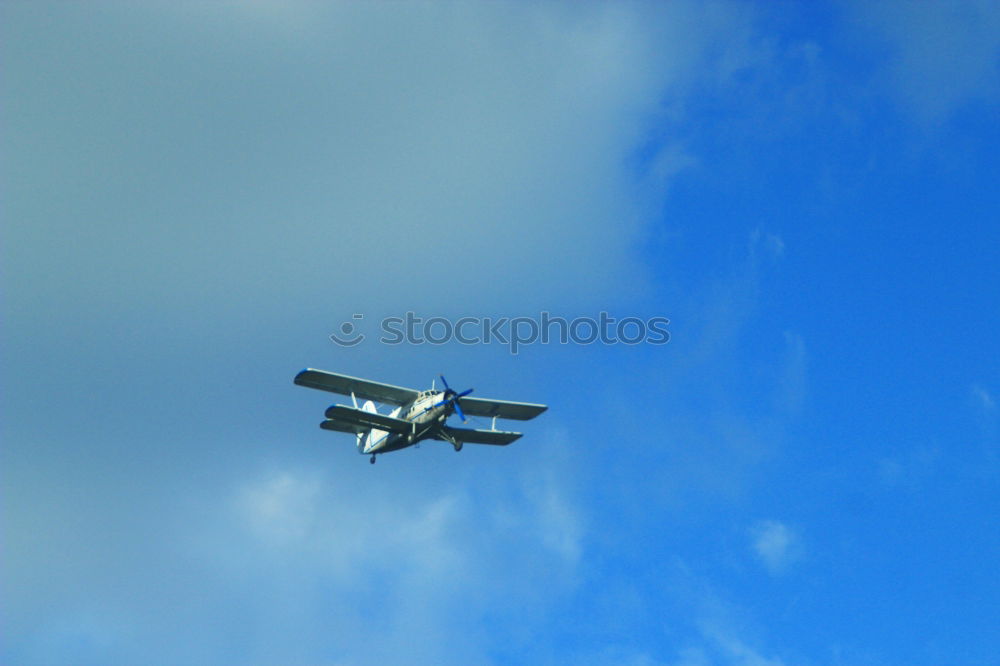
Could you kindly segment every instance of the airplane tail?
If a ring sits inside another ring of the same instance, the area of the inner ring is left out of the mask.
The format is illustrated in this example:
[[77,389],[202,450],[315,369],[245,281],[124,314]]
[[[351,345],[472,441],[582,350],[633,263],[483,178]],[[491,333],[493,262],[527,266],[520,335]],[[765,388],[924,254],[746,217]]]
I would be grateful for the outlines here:
[[[364,453],[371,433],[370,430],[356,435],[357,441],[357,447],[360,453]],[[377,412],[377,411],[374,401],[368,400],[361,407],[362,410],[366,412],[373,413]]]

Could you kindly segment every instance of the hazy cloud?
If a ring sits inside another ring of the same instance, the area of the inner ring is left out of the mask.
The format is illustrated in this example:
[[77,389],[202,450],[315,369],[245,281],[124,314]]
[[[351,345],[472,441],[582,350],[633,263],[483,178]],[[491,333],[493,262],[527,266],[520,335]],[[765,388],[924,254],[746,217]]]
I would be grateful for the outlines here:
[[[48,30],[59,35],[51,60],[11,63],[11,121],[16,128],[65,108],[74,108],[73,121],[51,125],[51,149],[10,135],[12,156],[33,154],[11,197],[13,220],[29,220],[34,165],[56,162],[62,197],[48,203],[45,225],[17,224],[6,235],[27,251],[11,257],[13,271],[34,276],[34,291],[76,307],[134,310],[152,298],[162,307],[221,316],[251,305],[262,315],[282,310],[287,301],[347,307],[376,292],[383,310],[404,304],[443,307],[489,293],[483,308],[594,302],[625,292],[643,294],[648,276],[635,251],[649,220],[646,180],[633,174],[629,159],[657,119],[664,97],[683,97],[691,81],[713,73],[721,34],[737,44],[748,27],[740,14],[690,3],[649,6],[584,5],[571,12],[558,5],[376,5],[297,6],[312,18],[289,28],[297,39],[278,36],[252,17],[282,12],[266,2],[246,8],[254,26],[243,40],[232,33],[234,4],[187,12],[156,4],[120,16],[111,11],[106,26],[90,14],[96,32],[106,28],[99,53],[72,27],[75,9],[58,12]],[[649,169],[660,188],[696,158],[668,138]],[[61,81],[64,50],[93,71],[92,92]],[[416,276],[451,277],[447,298],[440,289],[406,290]],[[130,275],[129,289],[116,288],[121,274]],[[131,48],[136,34],[144,48]]]
[[978,405],[987,412],[992,412],[996,407],[996,401],[992,393],[985,388],[979,385],[974,385],[971,390],[972,395]]
[[786,346],[784,364],[779,382],[778,408],[788,414],[794,414],[800,409],[805,399],[807,388],[807,356],[805,343],[801,336],[793,332],[785,331],[784,335]]
[[941,452],[938,446],[925,445],[915,447],[910,450],[891,456],[883,458],[879,461],[878,468],[880,479],[889,486],[899,486],[913,490],[919,488],[926,480],[932,476],[941,463]]
[[707,637],[711,639],[712,643],[720,658],[720,663],[726,666],[784,666],[785,662],[778,658],[767,657],[730,632],[721,630],[717,628],[713,628],[706,631]]
[[783,523],[773,520],[767,520],[759,523],[751,529],[753,550],[767,570],[773,575],[780,574],[793,562],[800,556],[801,547],[798,537],[793,530]]

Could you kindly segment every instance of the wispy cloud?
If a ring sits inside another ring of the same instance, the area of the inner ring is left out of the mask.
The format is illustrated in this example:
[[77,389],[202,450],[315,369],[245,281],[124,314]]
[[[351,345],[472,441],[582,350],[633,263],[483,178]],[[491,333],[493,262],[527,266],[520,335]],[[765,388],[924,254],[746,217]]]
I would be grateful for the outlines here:
[[889,486],[897,486],[914,490],[918,489],[922,484],[932,476],[941,463],[941,451],[939,447],[932,445],[920,445],[894,455],[882,458],[878,464],[878,471],[880,479]]
[[798,559],[801,555],[801,546],[799,538],[795,532],[784,523],[774,520],[766,520],[760,522],[751,529],[752,549],[769,573],[776,575],[784,572],[788,566]]
[[784,336],[786,347],[784,363],[779,381],[779,386],[777,404],[778,409],[789,415],[794,414],[800,409],[805,399],[807,390],[807,355],[805,343],[801,335],[790,331],[785,331]]
[[758,227],[753,230],[750,237],[750,251],[752,261],[756,261],[762,255],[767,258],[772,259],[778,259],[783,256],[785,248],[785,244],[780,235],[762,230]]
[[989,413],[992,413],[996,408],[996,400],[993,394],[981,385],[974,385],[971,390],[972,395],[977,404],[984,410]]
[[287,543],[305,538],[315,522],[317,505],[321,488],[319,479],[314,475],[309,478],[303,478],[284,472],[247,487],[240,494],[238,501],[243,516],[253,531],[265,542],[275,544]]
[[784,666],[785,662],[779,658],[766,656],[761,652],[755,649],[730,630],[718,627],[709,627],[705,629],[706,638],[710,640],[712,646],[718,655],[720,663],[726,666]]
[[[411,489],[384,485],[364,491],[354,483],[338,489],[332,477],[285,469],[272,471],[234,491],[231,506],[237,522],[219,516],[208,540],[194,544],[199,557],[220,567],[218,573],[244,571],[243,587],[265,575],[274,579],[259,590],[243,588],[244,598],[268,616],[267,598],[291,593],[302,601],[300,586],[314,585],[330,599],[309,601],[309,612],[345,627],[358,627],[377,607],[379,616],[377,646],[372,645],[374,627],[350,638],[340,633],[337,642],[350,663],[375,663],[381,659],[459,664],[466,659],[482,661],[495,640],[501,640],[509,621],[522,622],[573,589],[583,536],[578,511],[567,492],[552,475],[526,475],[517,483],[488,478],[475,493],[456,483],[416,502]],[[476,618],[487,612],[494,619],[494,640],[478,635]],[[258,653],[258,657],[296,653],[279,636],[274,636],[284,647]],[[503,601],[514,595],[522,602],[513,606]],[[453,631],[465,632],[465,639],[454,641]],[[419,658],[411,651],[419,644]]]

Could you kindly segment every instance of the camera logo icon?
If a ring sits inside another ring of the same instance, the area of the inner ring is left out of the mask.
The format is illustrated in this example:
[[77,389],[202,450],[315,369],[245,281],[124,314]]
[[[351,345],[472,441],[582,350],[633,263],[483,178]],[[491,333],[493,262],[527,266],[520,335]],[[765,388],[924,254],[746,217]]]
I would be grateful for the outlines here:
[[[365,335],[357,331],[358,326],[352,321],[344,321],[339,328],[339,335],[336,331],[329,336],[332,341],[341,346],[348,347],[352,347],[364,341]],[[352,316],[352,320],[359,321],[363,319],[365,315],[356,313]]]

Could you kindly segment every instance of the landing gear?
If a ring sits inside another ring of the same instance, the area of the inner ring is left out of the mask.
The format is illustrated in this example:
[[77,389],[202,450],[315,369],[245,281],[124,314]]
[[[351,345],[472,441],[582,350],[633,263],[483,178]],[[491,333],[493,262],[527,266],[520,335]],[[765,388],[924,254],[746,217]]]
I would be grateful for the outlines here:
[[370,464],[375,464],[376,460],[376,454],[372,454],[370,460]]
[[452,444],[456,452],[461,451],[464,443],[451,435],[444,429],[440,429],[438,433],[433,436],[437,439],[441,439]]

